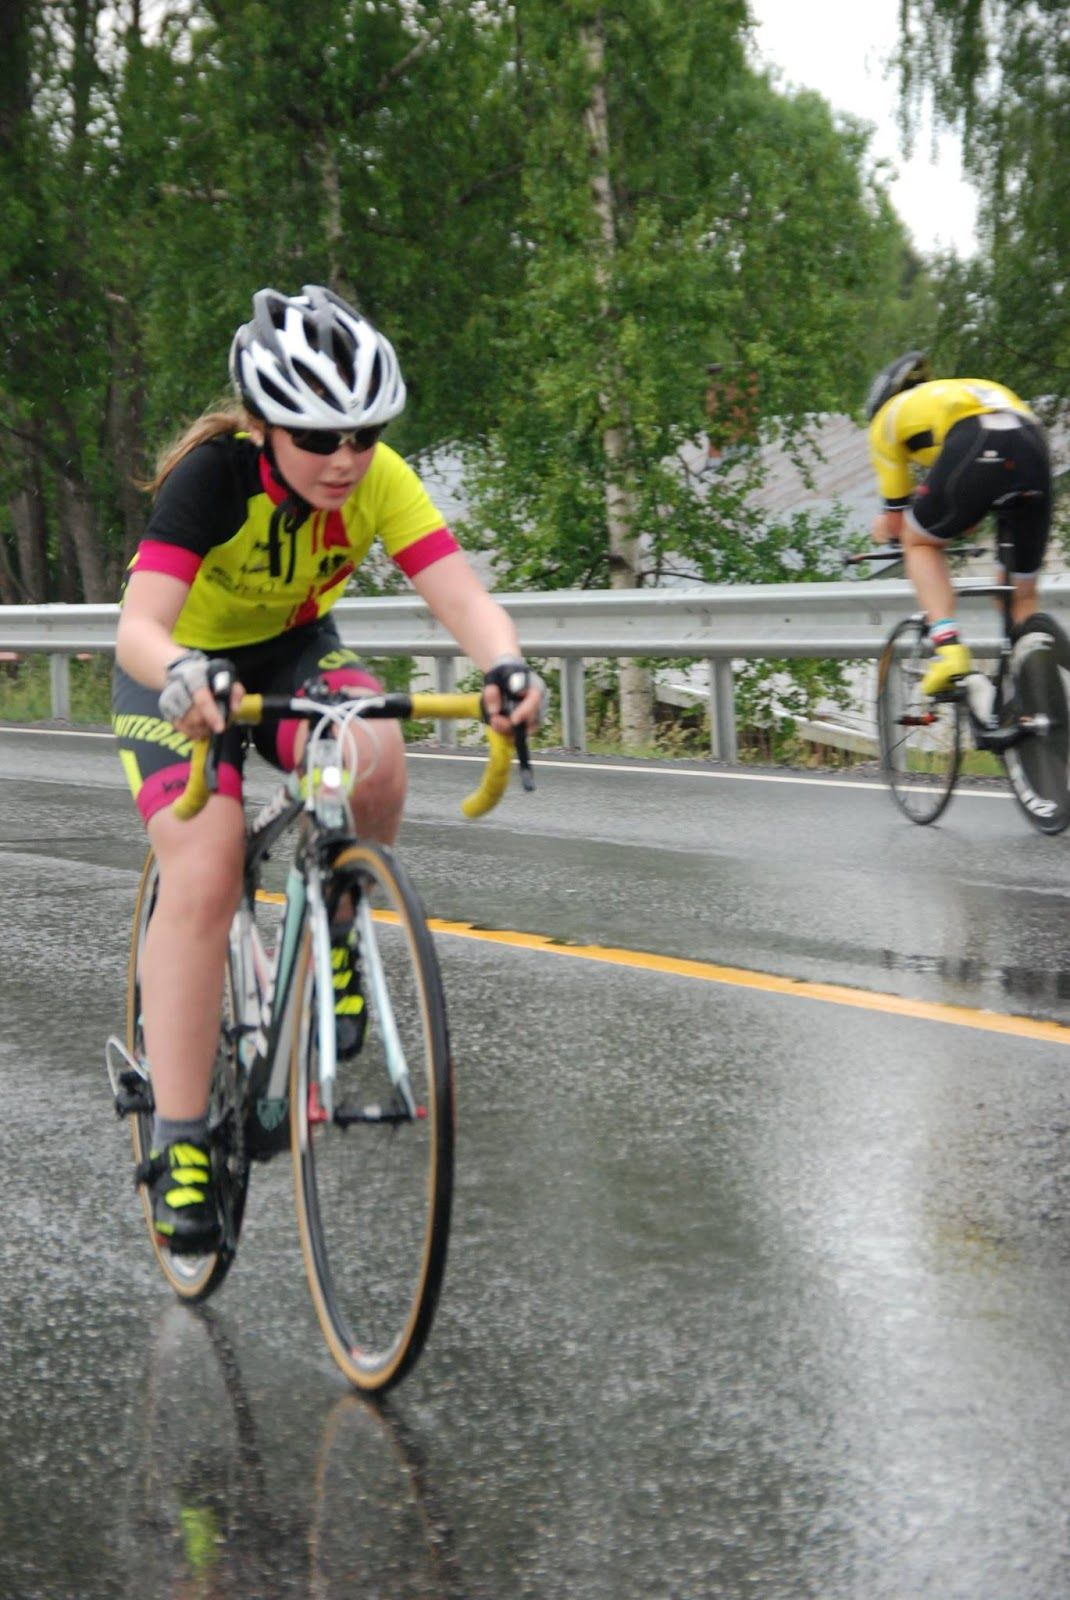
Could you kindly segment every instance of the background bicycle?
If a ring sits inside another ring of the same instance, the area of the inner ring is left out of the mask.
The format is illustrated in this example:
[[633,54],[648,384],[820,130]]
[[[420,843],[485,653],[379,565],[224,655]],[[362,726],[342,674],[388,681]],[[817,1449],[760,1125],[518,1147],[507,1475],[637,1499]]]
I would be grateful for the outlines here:
[[[1065,676],[1070,668],[1070,645],[1056,619],[1040,612],[1015,625],[1011,617],[1012,585],[958,579],[956,592],[993,596],[1002,618],[1002,638],[988,673],[976,668],[946,691],[930,697],[920,687],[934,656],[927,623],[920,613],[906,618],[891,631],[878,663],[876,709],[881,761],[894,801],[911,821],[924,825],[936,821],[946,809],[961,771],[974,776],[996,776],[1005,771],[1015,796],[1031,824],[1044,833],[1057,834],[1070,823],[1070,717]],[[902,554],[894,549],[853,557],[851,561],[897,562]],[[977,547],[964,547],[950,554],[971,555],[984,553]]]
[[[209,1146],[225,1229],[219,1249],[205,1256],[174,1253],[153,1226],[147,1190],[141,1190],[152,1245],[163,1273],[181,1299],[202,1301],[220,1285],[234,1259],[245,1208],[251,1163],[291,1150],[299,1231],[310,1290],[328,1347],[347,1378],[360,1389],[382,1390],[397,1382],[416,1361],[430,1329],[445,1270],[453,1178],[454,1094],[446,1010],[434,948],[418,895],[393,850],[353,837],[345,795],[359,779],[346,726],[356,718],[479,718],[480,696],[388,694],[355,700],[327,693],[310,697],[246,697],[233,719],[249,726],[270,717],[302,717],[312,725],[304,763],[247,824],[242,896],[230,933],[223,1011],[209,1107]],[[108,1039],[108,1067],[118,1113],[130,1118],[138,1179],[143,1181],[152,1135],[152,1086],[141,1021],[140,970],[145,937],[157,893],[157,865],[151,851],[141,876],[131,944],[125,1041]],[[359,1054],[342,1061],[336,1043],[329,925],[343,904],[353,919],[367,1020]],[[513,743],[489,730],[490,752],[482,784],[462,807],[472,817],[496,804],[508,782]],[[263,866],[284,843],[293,847],[275,929],[269,929],[262,892]],[[213,742],[196,748],[188,792],[176,805],[180,815],[193,815],[211,792]]]

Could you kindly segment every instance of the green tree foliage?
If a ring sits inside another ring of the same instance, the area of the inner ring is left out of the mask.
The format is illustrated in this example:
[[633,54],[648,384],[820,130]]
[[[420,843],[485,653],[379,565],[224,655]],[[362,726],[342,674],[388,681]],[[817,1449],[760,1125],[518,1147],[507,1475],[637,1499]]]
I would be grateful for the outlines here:
[[902,0],[901,78],[904,108],[908,121],[930,100],[939,122],[962,133],[964,165],[980,189],[983,251],[976,263],[944,263],[940,296],[946,306],[940,348],[960,371],[967,365],[1001,378],[1035,400],[1047,397],[1053,408],[1070,401],[1070,304],[1066,284],[1066,264],[1070,256],[1070,192],[1064,179],[1070,160],[1070,28],[1065,0]]
[[[724,581],[820,574],[820,546],[798,522],[789,531],[758,528],[747,499],[759,476],[758,438],[771,432],[796,435],[814,413],[855,409],[873,366],[885,358],[907,260],[905,238],[867,157],[867,133],[812,94],[784,95],[746,65],[742,40],[743,12],[716,0],[699,0],[684,10],[653,0],[621,0],[611,13],[578,1],[525,5],[528,73],[524,232],[527,271],[499,349],[512,381],[496,423],[471,453],[480,496],[478,526],[493,538],[501,570],[512,585],[602,586],[614,581],[612,543],[607,534],[606,481],[618,481],[642,547],[631,580],[644,582],[678,564],[702,578]],[[594,157],[584,130],[593,76],[583,50],[584,26],[602,18],[612,222],[608,241],[591,194]],[[725,470],[706,471],[694,445],[706,426],[707,363],[720,367],[716,385],[728,397]],[[617,427],[626,441],[618,456],[607,456],[606,433]]]
[[[0,383],[0,600],[111,598],[148,510],[136,487],[164,441],[226,388],[226,346],[256,287],[327,280],[359,300],[397,341],[413,399],[393,438],[408,450],[445,440],[480,443],[486,518],[500,537],[504,571],[519,582],[595,584],[665,575],[677,561],[715,577],[818,570],[801,528],[755,531],[744,507],[762,427],[793,428],[811,412],[852,406],[876,360],[908,266],[903,237],[867,159],[865,133],[810,95],[784,96],[746,65],[743,0],[620,0],[611,11],[585,0],[243,0],[9,0],[0,10],[0,267],[7,345]],[[696,478],[693,442],[708,420],[736,463]],[[722,397],[744,396],[744,420],[704,415],[711,362]],[[626,536],[611,550],[611,508]]]
[[519,268],[507,246],[520,173],[513,86],[501,68],[507,45],[493,4],[413,4],[408,0],[309,0],[300,7],[194,0],[165,12],[158,32],[146,32],[137,0],[105,8],[100,0],[22,0],[4,16],[4,114],[0,124],[0,260],[11,349],[0,387],[0,425],[17,444],[0,477],[0,598],[111,598],[147,510],[133,486],[166,438],[225,389],[227,344],[255,289],[268,280],[291,292],[307,281],[328,281],[355,297],[395,335],[415,399],[399,442],[419,444],[441,411],[468,428],[494,381],[486,331]]

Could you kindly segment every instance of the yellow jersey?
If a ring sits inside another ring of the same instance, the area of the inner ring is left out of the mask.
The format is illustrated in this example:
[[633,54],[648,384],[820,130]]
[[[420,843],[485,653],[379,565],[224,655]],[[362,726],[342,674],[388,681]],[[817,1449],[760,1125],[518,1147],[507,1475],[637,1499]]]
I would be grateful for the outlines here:
[[873,417],[868,432],[870,454],[887,510],[901,509],[910,503],[916,484],[935,461],[951,428],[966,417],[999,411],[1016,412],[1032,422],[1037,420],[1028,406],[1011,389],[986,379],[936,379],[913,387],[887,401]]
[[378,537],[390,557],[409,577],[460,548],[412,468],[381,440],[363,477],[338,510],[312,512],[299,526],[275,531],[285,550],[280,572],[272,573],[270,555],[272,520],[288,494],[258,446],[246,435],[223,434],[198,446],[178,463],[164,482],[129,570],[165,572],[191,585],[173,632],[178,643],[211,653],[268,640],[324,616],[343,593],[346,583]]

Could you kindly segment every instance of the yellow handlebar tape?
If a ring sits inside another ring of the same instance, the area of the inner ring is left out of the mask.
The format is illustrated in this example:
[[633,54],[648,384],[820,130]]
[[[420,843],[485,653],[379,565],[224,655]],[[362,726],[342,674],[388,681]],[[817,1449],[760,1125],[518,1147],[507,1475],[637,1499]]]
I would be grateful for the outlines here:
[[480,720],[482,714],[481,695],[477,692],[467,693],[416,693],[411,696],[412,716],[417,719],[439,718]]
[[489,751],[480,786],[462,802],[461,810],[470,820],[483,815],[495,806],[503,796],[508,784],[514,748],[512,739],[488,728]]
[[246,693],[236,711],[232,713],[233,721],[243,725],[259,725],[262,719],[263,711],[263,698],[261,694]]
[[210,739],[193,741],[189,779],[182,794],[173,804],[173,814],[181,820],[189,820],[201,811],[209,798],[209,791],[206,779],[206,766],[210,748]]

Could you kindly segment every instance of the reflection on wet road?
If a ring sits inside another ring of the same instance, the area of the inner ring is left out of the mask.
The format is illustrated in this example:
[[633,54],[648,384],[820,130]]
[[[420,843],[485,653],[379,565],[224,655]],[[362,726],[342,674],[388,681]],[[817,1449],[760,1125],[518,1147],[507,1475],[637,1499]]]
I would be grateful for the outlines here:
[[[303,1282],[285,1160],[254,1171],[248,1226],[235,1272],[204,1318],[173,1305],[152,1261],[132,1191],[126,1138],[108,1108],[100,1045],[121,1011],[125,935],[142,845],[107,761],[78,751],[76,791],[53,782],[46,750],[24,755],[0,739],[1,1083],[6,1113],[0,1411],[0,1597],[251,1596],[826,1600],[1050,1600],[1070,1592],[1070,1368],[1065,1331],[1070,1310],[1070,1051],[1057,1042],[1009,1036],[468,939],[439,937],[460,1079],[457,1215],[443,1305],[422,1364],[381,1413],[347,1397],[321,1343]],[[431,760],[415,764],[405,852],[434,915],[1068,1022],[1065,988],[1070,843],[1033,838],[1010,806],[959,798],[937,833],[908,829],[878,792],[543,770],[539,789],[478,830],[452,820],[468,773]]]

